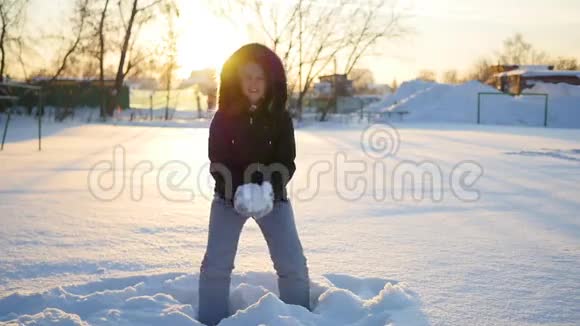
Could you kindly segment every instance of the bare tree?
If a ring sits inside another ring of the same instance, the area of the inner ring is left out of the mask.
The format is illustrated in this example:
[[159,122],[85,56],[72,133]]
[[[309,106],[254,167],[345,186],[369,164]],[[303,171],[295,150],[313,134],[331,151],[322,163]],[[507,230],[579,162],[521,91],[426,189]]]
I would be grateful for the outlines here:
[[458,74],[457,70],[447,70],[449,71],[445,71],[442,76],[442,80],[444,83],[451,84],[455,84],[459,83],[460,79],[458,75]]
[[541,64],[546,64],[549,59],[548,55],[543,51],[535,49],[532,44],[528,42],[524,39],[523,35],[518,33],[504,41],[502,50],[497,53],[498,61],[502,64],[530,65]]
[[351,70],[348,76],[350,80],[352,80],[355,93],[361,93],[368,92],[370,88],[374,83],[374,77],[372,72],[368,69],[355,69],[357,68]]
[[495,53],[494,57],[482,57],[476,61],[466,76],[466,80],[477,80],[484,83],[489,81],[492,77],[494,71],[492,68],[494,64],[511,65],[554,65],[555,69],[562,70],[574,70],[579,68],[576,58],[570,58],[560,57],[554,60],[544,51],[536,49],[533,45],[525,40],[522,34],[515,34],[515,35],[503,41],[503,48]]
[[436,73],[431,70],[430,70],[425,69],[420,71],[417,77],[417,79],[425,81],[435,82],[436,80]]
[[390,86],[393,93],[397,91],[399,87],[399,85],[396,79],[394,79],[391,84]]
[[73,31],[72,39],[68,40],[64,39],[64,44],[61,55],[58,59],[57,68],[52,75],[49,81],[50,84],[60,77],[63,72],[65,72],[70,61],[76,59],[74,56],[80,51],[84,50],[83,47],[84,46],[83,42],[87,40],[88,20],[90,16],[89,5],[89,0],[77,0],[75,4],[75,8],[72,19]]
[[409,32],[409,29],[403,26],[404,15],[396,9],[396,2],[389,2],[385,0],[372,0],[361,2],[360,6],[356,8],[352,14],[354,19],[355,25],[346,25],[350,33],[347,38],[347,46],[345,50],[348,54],[348,58],[345,64],[344,73],[349,74],[354,67],[356,67],[360,59],[369,53],[370,49],[382,40],[398,38]]
[[554,68],[558,70],[579,70],[580,68],[580,64],[579,64],[577,59],[572,57],[559,57],[553,61]]
[[[334,73],[350,74],[364,56],[368,55],[370,50],[380,41],[396,38],[405,34],[406,30],[402,25],[403,15],[396,10],[393,3],[382,0],[368,0],[358,2],[353,7],[352,2],[339,3],[329,11],[328,19],[331,23],[324,26],[329,29],[327,35],[321,35],[321,39],[325,39],[329,42],[321,42],[321,46],[326,47],[330,50],[330,54],[315,57],[314,64],[307,62],[311,68],[318,62],[319,70],[314,72],[309,68],[304,87],[299,91],[298,110],[300,116],[302,109],[302,99],[310,88],[314,79],[329,65],[331,58],[334,62]],[[333,106],[336,108],[337,100],[335,93],[329,105],[325,106],[320,119],[324,120],[329,108]],[[337,57],[347,57],[341,69],[337,67]],[[320,26],[315,26],[316,29],[325,29]]]
[[13,51],[22,65],[21,53],[23,44],[22,37],[19,32],[24,18],[24,13],[28,1],[24,0],[0,0],[0,52],[0,82],[4,81],[4,77],[6,73],[6,65],[9,52]]
[[[155,17],[155,9],[162,9],[166,6],[177,7],[173,0],[130,0],[130,2],[119,0],[118,7],[122,25],[122,39],[119,51],[119,62],[117,66],[114,85],[114,106],[118,105],[124,81],[131,71],[138,68],[138,66],[146,61],[147,57],[147,50],[136,48],[136,35],[141,28]],[[114,107],[109,106],[107,114],[112,115]],[[129,11],[127,19],[125,16],[127,9]]]
[[101,96],[100,109],[100,115],[101,119],[106,119],[106,109],[107,97],[108,93],[105,87],[105,76],[104,78],[105,70],[105,56],[106,52],[105,41],[106,36],[105,31],[105,24],[107,17],[108,13],[108,9],[110,0],[105,0],[102,8],[100,11],[100,16],[99,21],[97,26],[96,35],[99,41],[98,44],[99,44],[97,54],[98,59],[99,63],[99,80]]
[[167,16],[168,24],[167,35],[165,41],[165,47],[163,52],[165,53],[166,60],[163,71],[162,78],[164,82],[166,93],[165,120],[169,120],[169,105],[172,85],[175,77],[174,73],[177,68],[177,36],[175,32],[173,18],[175,14],[177,15],[180,13],[173,11],[177,9],[169,5],[164,5],[164,12]]
[[482,57],[476,61],[470,70],[467,74],[466,79],[469,80],[475,80],[479,81],[483,83],[487,82],[493,75],[492,66],[493,66],[492,62],[488,58]]
[[267,44],[278,53],[284,62],[289,79],[289,91],[296,94],[295,107],[300,118],[305,97],[310,90],[316,78],[336,63],[334,71],[338,73],[347,74],[382,41],[401,36],[405,33],[402,22],[404,17],[396,8],[393,1],[383,0],[363,0],[355,2],[348,0],[327,1],[321,2],[306,0],[276,1],[252,0],[230,0],[210,3],[217,11],[239,24],[239,19],[247,19],[246,24],[257,31],[256,39],[265,39]]

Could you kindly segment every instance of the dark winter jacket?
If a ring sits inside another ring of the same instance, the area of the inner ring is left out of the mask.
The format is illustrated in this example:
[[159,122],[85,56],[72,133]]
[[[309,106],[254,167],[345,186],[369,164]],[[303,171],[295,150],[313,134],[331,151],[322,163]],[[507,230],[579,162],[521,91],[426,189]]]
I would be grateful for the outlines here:
[[[281,60],[273,51],[260,44],[248,44],[236,51],[225,63],[221,71],[218,109],[211,123],[209,137],[209,147],[210,171],[215,180],[215,192],[227,201],[232,199],[238,186],[251,182],[260,184],[264,181],[270,181],[274,189],[275,200],[287,200],[286,185],[294,174],[295,168],[295,148],[294,131],[291,117],[286,109],[287,87],[285,72]],[[262,67],[266,75],[267,90],[263,102],[252,112],[248,100],[242,93],[238,72],[239,66],[248,62],[255,62]]]

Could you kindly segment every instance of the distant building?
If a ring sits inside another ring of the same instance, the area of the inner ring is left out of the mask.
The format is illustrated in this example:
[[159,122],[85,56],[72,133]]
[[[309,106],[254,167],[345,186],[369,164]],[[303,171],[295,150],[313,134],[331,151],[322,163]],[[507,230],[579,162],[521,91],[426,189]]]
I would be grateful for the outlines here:
[[319,77],[320,82],[315,84],[314,85],[314,97],[322,99],[327,99],[331,98],[335,96],[351,96],[354,92],[353,81],[348,79],[346,74],[333,74]]
[[520,69],[535,70],[542,71],[549,70],[553,70],[555,66],[551,65],[502,65],[498,64],[498,65],[491,66],[490,69],[494,75],[495,74],[500,73],[507,72]]
[[493,73],[492,77],[487,83],[503,92],[518,95],[525,89],[533,87],[537,82],[550,83],[564,83],[574,85],[580,85],[580,71],[563,71],[553,70],[555,66],[541,65],[499,65],[491,67]]
[[331,113],[350,113],[359,111],[365,106],[380,99],[382,95],[390,93],[391,89],[385,85],[371,85],[372,93],[376,92],[375,94],[355,95],[353,81],[347,78],[346,74],[336,74],[319,77],[320,82],[313,85],[313,89],[312,96],[308,98],[308,106],[316,108],[320,111],[328,109]]

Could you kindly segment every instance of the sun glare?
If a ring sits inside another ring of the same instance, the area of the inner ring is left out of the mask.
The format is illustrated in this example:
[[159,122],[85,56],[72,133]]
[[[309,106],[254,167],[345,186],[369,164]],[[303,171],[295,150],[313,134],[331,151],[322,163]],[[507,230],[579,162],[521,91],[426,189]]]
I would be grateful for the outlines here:
[[180,2],[180,15],[177,22],[177,26],[179,34],[178,45],[178,62],[179,68],[177,72],[179,78],[187,78],[190,74],[192,70],[198,70],[208,68],[214,68],[218,72],[223,63],[231,53],[241,45],[246,42],[248,38],[244,28],[237,28],[224,18],[218,17],[202,4],[197,1],[189,1],[185,0]]

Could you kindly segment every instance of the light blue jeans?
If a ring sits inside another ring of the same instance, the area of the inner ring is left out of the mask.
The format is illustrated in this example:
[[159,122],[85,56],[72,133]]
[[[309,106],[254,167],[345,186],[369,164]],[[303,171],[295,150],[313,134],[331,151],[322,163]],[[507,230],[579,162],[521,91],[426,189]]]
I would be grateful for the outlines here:
[[[199,304],[198,317],[199,321],[207,325],[215,325],[229,314],[229,295],[231,276],[240,235],[247,218],[238,214],[230,203],[216,196],[213,200],[211,205],[208,240],[206,251],[201,266],[199,284]],[[258,220],[258,224],[266,240],[274,267],[278,276],[278,287],[281,300],[289,304],[300,305],[309,309],[309,280],[307,264],[299,238],[295,224],[292,206],[289,201],[276,201],[273,208],[272,212]]]

